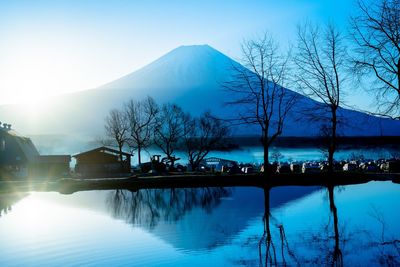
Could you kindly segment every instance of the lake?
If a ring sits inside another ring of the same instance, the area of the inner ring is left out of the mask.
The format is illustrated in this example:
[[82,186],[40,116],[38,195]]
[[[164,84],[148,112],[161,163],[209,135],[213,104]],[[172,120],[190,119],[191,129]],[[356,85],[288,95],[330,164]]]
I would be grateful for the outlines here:
[[70,195],[65,195],[55,192],[36,192],[0,194],[0,266],[150,266],[264,266],[268,264],[303,266],[339,265],[352,266],[395,266],[400,264],[400,214],[398,206],[400,202],[400,185],[390,182],[371,182],[366,184],[344,186],[332,188],[310,187],[279,187],[268,190],[249,187],[178,189],[144,189],[136,191],[119,190],[78,192]]

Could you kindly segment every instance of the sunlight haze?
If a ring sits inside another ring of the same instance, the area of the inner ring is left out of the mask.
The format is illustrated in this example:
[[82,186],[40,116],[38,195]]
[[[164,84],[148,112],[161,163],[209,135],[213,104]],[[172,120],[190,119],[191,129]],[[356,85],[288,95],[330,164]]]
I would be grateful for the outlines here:
[[181,45],[208,44],[235,59],[239,59],[241,41],[267,30],[273,33],[284,46],[295,39],[296,24],[301,21],[307,19],[323,22],[334,20],[344,28],[353,1],[317,1],[305,0],[299,1],[287,0],[278,2],[272,1],[148,1],[55,1],[0,1],[0,33],[2,37],[0,44],[0,89],[2,93],[0,104],[24,102],[38,102],[51,95],[95,88],[132,72],[155,60],[171,50]]

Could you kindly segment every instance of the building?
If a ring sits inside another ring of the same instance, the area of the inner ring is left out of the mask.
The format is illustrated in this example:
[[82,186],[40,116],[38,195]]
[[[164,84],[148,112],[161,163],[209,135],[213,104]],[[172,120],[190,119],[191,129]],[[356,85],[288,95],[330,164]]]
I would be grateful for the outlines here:
[[30,139],[19,135],[13,130],[11,129],[11,125],[4,123],[0,128],[0,167],[2,171],[2,176],[9,176],[9,178],[18,178],[27,177],[29,173],[29,165],[34,162],[39,155],[39,153]]
[[71,158],[69,155],[40,155],[30,138],[21,136],[11,128],[11,124],[0,124],[0,178],[4,179],[27,178],[63,177],[69,175],[69,165]]
[[212,170],[221,172],[224,171],[225,171],[238,165],[236,161],[235,161],[224,159],[214,157],[210,157],[203,160],[202,164],[203,164]]
[[70,176],[70,166],[69,166],[71,159],[71,155],[41,155],[35,158],[37,159],[31,164],[32,168],[31,169],[30,176],[35,177],[65,177]]
[[95,149],[78,154],[72,156],[76,159],[75,173],[79,176],[86,177],[119,177],[126,176],[131,174],[131,154],[123,152],[103,146]]

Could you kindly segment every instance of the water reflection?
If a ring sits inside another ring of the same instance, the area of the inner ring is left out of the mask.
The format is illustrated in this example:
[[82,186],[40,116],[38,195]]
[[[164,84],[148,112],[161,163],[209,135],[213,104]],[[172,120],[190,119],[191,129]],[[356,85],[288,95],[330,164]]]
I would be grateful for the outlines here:
[[59,265],[100,265],[106,262],[110,265],[171,266],[203,266],[211,262],[216,266],[248,265],[253,266],[400,266],[400,216],[397,206],[400,202],[399,185],[388,182],[375,182],[369,184],[339,187],[314,188],[304,187],[253,188],[249,187],[180,189],[153,189],[134,191],[123,190],[80,192],[68,196],[52,192],[42,193],[18,194],[0,195],[0,238],[0,266],[25,266],[36,261],[38,266]]
[[[347,189],[333,186],[329,186],[325,189],[328,202],[325,206],[329,215],[326,219],[320,210],[317,218],[304,217],[295,223],[297,228],[301,224],[313,223],[310,230],[295,231],[291,230],[288,237],[284,226],[291,223],[285,218],[277,219],[273,214],[270,204],[271,193],[269,188],[264,189],[264,195],[265,209],[263,219],[263,232],[258,242],[259,266],[310,266],[340,266],[372,263],[379,266],[400,266],[400,234],[398,230],[394,232],[389,231],[391,224],[387,220],[393,221],[391,214],[383,211],[381,207],[370,206],[368,214],[361,214],[363,222],[356,224],[348,223],[357,218],[357,210],[352,210],[352,214],[347,214],[346,220],[340,220],[340,210],[335,201],[335,192]],[[341,207],[348,209],[351,203]],[[398,224],[393,227],[398,229]],[[366,205],[367,200],[362,204]]]
[[9,193],[5,194],[0,194],[0,217],[1,217],[12,211],[12,205],[16,203],[27,196],[28,196],[28,193]]
[[220,204],[222,198],[229,197],[232,193],[232,189],[228,188],[191,188],[187,189],[173,188],[171,189],[144,189],[136,191],[120,190],[115,190],[109,194],[106,201],[111,213],[114,218],[124,219],[128,224],[146,226],[152,230],[161,220],[164,222],[175,222],[179,220],[186,214],[195,208],[199,207],[209,213]]
[[334,186],[330,186],[326,189],[328,190],[330,210],[332,214],[334,222],[333,221],[334,233],[334,237],[335,243],[333,251],[328,254],[328,262],[329,260],[331,266],[343,266],[343,258],[342,253],[340,248],[339,237],[338,219],[337,210],[334,200]]
[[377,249],[376,258],[379,265],[384,266],[400,266],[400,238],[399,233],[395,234],[388,234],[388,225],[385,218],[384,214],[373,205],[371,208],[370,216],[376,220],[378,231],[376,232],[365,232],[367,237],[367,241],[365,247],[369,248],[369,249],[373,248]]
[[[287,262],[286,258],[288,257],[295,263],[299,266],[299,261],[295,255],[294,251],[290,247],[285,233],[285,229],[283,224],[279,223],[277,219],[271,215],[270,194],[271,188],[264,188],[264,211],[263,222],[264,230],[258,244],[259,254],[259,266],[277,266],[279,265],[286,266]],[[279,234],[277,239],[280,240],[274,240],[271,231],[271,220],[273,225],[277,229]]]
[[326,190],[328,197],[329,215],[326,222],[324,223],[311,234],[311,236],[306,236],[306,233],[300,235],[306,249],[310,251],[317,251],[317,253],[308,253],[309,258],[304,258],[303,262],[308,264],[330,266],[343,266],[343,255],[341,247],[350,240],[350,237],[344,237],[344,227],[339,228],[338,210],[335,201],[335,186],[328,186]]
[[[313,265],[336,266],[343,266],[343,259],[342,252],[340,248],[340,236],[339,232],[337,208],[334,199],[334,187],[330,185],[327,189],[329,198],[329,207],[331,215],[333,218],[333,229],[334,235],[332,236],[328,233],[330,232],[329,227],[330,222],[309,239],[305,238],[302,239],[304,245],[309,247],[309,251],[313,250],[316,247],[318,247],[318,251],[322,253],[313,259],[306,257],[311,255],[311,253],[304,254],[295,250],[290,246],[285,232],[285,228],[283,224],[278,222],[271,214],[270,203],[270,188],[264,188],[264,205],[265,209],[263,218],[264,230],[258,245],[259,251],[259,262],[260,266],[278,266],[295,265],[299,266],[313,264]],[[276,240],[274,240],[271,230],[271,221],[278,233],[278,234],[274,236]],[[335,241],[332,249],[330,248],[329,244],[332,239]],[[298,235],[301,237],[301,233]]]
[[[264,194],[262,189],[254,188],[237,187],[235,188],[203,188],[143,189],[138,191],[118,190],[109,193],[106,200],[108,210],[114,218],[121,219],[131,225],[147,229],[160,238],[177,248],[189,251],[200,250],[212,250],[219,246],[228,244],[241,232],[247,228],[252,220],[262,216],[264,208]],[[274,197],[270,204],[272,208],[280,206],[318,190],[318,187],[283,187],[274,189]]]

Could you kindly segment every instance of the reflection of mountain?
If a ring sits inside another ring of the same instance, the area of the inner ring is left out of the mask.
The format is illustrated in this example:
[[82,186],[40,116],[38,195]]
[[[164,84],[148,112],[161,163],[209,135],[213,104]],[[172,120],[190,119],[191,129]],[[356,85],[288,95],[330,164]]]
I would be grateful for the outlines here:
[[[23,105],[5,106],[0,107],[0,112],[3,121],[11,122],[20,131],[30,134],[82,134],[97,135],[103,130],[104,117],[110,109],[121,107],[128,98],[140,99],[146,95],[150,95],[160,102],[170,101],[181,105],[185,110],[195,114],[202,112],[206,109],[210,109],[220,116],[228,116],[235,113],[235,108],[223,106],[225,102],[231,97],[232,93],[223,88],[223,83],[232,79],[232,63],[242,69],[242,67],[228,57],[208,45],[202,46],[184,46],[177,48],[141,69],[96,89],[69,94],[54,98],[50,101],[40,104],[41,108],[37,114],[30,114]],[[351,127],[343,126],[339,127],[340,133],[344,135],[397,135],[400,131],[400,122],[386,119],[381,119],[350,110],[341,109],[337,112],[347,119]],[[319,134],[320,123],[314,122],[301,122],[297,121],[299,110],[304,108],[315,110],[317,102],[306,97],[299,95],[299,101],[287,120],[283,134],[289,136],[307,136]],[[254,130],[250,126],[234,130],[235,134],[254,134]]]
[[27,194],[29,193],[9,193],[5,194],[0,194],[0,217],[5,214],[11,211],[12,209],[12,205],[13,205],[18,202],[22,199],[29,195]]
[[[110,211],[115,218],[122,219],[131,224],[148,229],[152,233],[179,249],[190,250],[199,250],[208,249],[225,244],[248,226],[253,219],[262,217],[264,210],[264,193],[262,189],[254,188],[239,187],[226,189],[221,188],[140,190],[136,192],[124,191],[110,192],[107,201]],[[302,187],[282,187],[271,189],[271,209],[275,208],[288,202],[304,196],[316,190],[318,188]],[[181,197],[174,199],[174,194]]]

